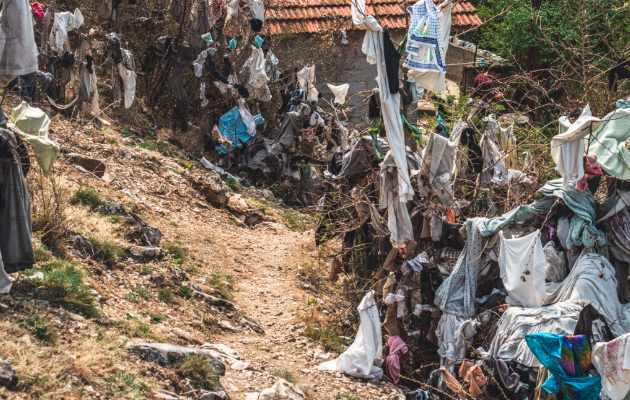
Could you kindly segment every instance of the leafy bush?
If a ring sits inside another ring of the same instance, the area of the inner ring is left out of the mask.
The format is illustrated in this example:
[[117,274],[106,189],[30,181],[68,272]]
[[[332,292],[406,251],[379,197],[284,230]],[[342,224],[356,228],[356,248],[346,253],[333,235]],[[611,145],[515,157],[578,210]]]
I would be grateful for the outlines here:
[[80,187],[74,194],[72,199],[73,203],[82,205],[87,206],[93,210],[97,210],[100,206],[101,198],[100,193],[96,190],[92,188],[88,187]]
[[166,244],[164,247],[168,254],[172,256],[176,260],[182,263],[185,261],[187,254],[187,248],[183,246],[181,242],[177,241],[175,242]]
[[94,259],[102,262],[115,261],[118,257],[123,255],[125,253],[119,245],[108,240],[101,240],[91,237],[86,238],[87,246],[87,250],[89,255]]
[[181,358],[175,366],[176,371],[188,379],[194,388],[208,390],[214,390],[217,386],[218,380],[218,376],[212,365],[209,362],[202,354],[193,354]]
[[158,295],[158,299],[166,303],[171,303],[173,300],[173,294],[170,289],[166,288],[163,288],[159,290]]
[[41,317],[39,314],[35,313],[29,316],[24,322],[23,324],[25,328],[33,333],[37,338],[46,342],[54,342],[56,338],[56,333],[51,325],[50,320],[47,318]]

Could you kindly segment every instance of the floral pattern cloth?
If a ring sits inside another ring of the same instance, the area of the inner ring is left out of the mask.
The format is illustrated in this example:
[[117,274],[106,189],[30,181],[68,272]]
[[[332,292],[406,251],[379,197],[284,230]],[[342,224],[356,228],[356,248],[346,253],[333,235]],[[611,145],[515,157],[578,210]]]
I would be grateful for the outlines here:
[[594,345],[592,356],[592,361],[594,366],[601,375],[601,382],[604,390],[611,400],[620,400],[626,398],[630,392],[630,346],[627,345],[630,338],[630,333],[629,333],[609,342],[601,342]]

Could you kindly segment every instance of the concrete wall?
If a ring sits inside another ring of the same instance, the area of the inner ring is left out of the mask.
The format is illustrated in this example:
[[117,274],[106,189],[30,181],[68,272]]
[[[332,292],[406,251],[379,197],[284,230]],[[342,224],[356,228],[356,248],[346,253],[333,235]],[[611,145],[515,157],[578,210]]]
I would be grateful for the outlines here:
[[[317,87],[327,101],[333,102],[334,96],[325,83],[329,83],[337,85],[346,83],[350,85],[348,98],[349,104],[345,115],[355,123],[369,123],[367,116],[367,99],[372,89],[376,88],[377,65],[368,64],[365,55],[361,49],[365,33],[364,31],[348,31],[349,45],[342,45],[338,39],[329,48],[324,51],[325,57],[316,58],[311,55],[311,59],[307,63],[316,65]],[[314,52],[322,44],[315,37],[307,38],[306,34],[292,40],[274,44],[274,50],[281,62],[280,70],[284,69],[283,65],[292,65],[302,68],[304,60],[309,58],[304,55],[310,51]],[[459,82],[462,80],[463,65],[448,66],[448,64],[460,64],[473,61],[474,53],[466,49],[450,44],[446,55],[447,71],[447,79]],[[406,30],[390,30],[390,38],[397,44],[401,42],[406,34]],[[417,119],[416,111],[411,106],[409,112],[409,122],[415,123]],[[325,110],[324,102],[320,102]]]
[[447,79],[458,82],[462,82],[463,70],[464,65],[461,64],[474,62],[475,55],[474,51],[450,43],[446,55],[447,72],[446,77]]

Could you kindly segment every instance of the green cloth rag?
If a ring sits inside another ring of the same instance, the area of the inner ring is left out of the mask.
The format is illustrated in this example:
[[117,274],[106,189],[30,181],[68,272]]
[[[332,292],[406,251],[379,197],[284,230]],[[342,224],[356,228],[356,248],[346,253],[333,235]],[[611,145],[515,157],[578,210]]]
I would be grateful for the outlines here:
[[604,171],[613,176],[620,179],[630,179],[630,153],[624,144],[630,137],[630,109],[626,108],[619,108],[604,117],[600,126],[593,134],[588,151],[596,154],[598,158],[598,163]]

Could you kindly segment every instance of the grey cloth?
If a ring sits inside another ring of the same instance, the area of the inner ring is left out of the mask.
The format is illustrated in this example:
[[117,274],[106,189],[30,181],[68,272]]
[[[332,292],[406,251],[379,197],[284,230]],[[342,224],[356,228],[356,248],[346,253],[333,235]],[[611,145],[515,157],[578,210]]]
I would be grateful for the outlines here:
[[191,46],[195,48],[205,48],[207,44],[201,35],[208,33],[211,27],[205,2],[197,3],[193,6],[192,14],[193,20],[189,26]]
[[437,290],[435,296],[435,304],[444,311],[461,317],[468,318],[475,316],[475,296],[477,288],[477,282],[482,260],[483,243],[484,239],[480,231],[480,226],[488,220],[482,218],[471,218],[466,221],[467,241],[450,276],[444,280],[442,284]]
[[88,71],[85,63],[81,63],[80,68],[80,80],[79,99],[83,102],[87,102],[89,99],[92,92],[91,75]]
[[172,69],[172,74],[168,84],[169,89],[177,101],[177,104],[174,111],[174,120],[180,120],[183,124],[187,124],[189,108],[188,102],[185,90],[184,90],[180,75],[182,70],[176,66]]
[[566,279],[561,284],[547,283],[547,303],[552,304],[558,302],[568,301],[583,305],[591,304],[598,310],[605,320],[612,334],[616,337],[620,336],[630,331],[630,304],[626,305],[620,304],[617,294],[617,286],[616,271],[607,259],[599,254],[590,252],[585,249]]
[[630,206],[630,192],[619,190],[615,190],[615,195],[614,204],[610,210],[602,217],[597,219],[596,223],[598,223],[609,219],[622,210]]
[[370,200],[359,187],[356,187],[351,190],[351,195],[353,202],[361,220],[365,222],[369,217],[371,225],[375,231],[377,236],[386,236],[390,233],[386,226],[383,222],[384,220],[381,216],[376,208]]
[[0,43],[0,75],[11,76],[24,75],[32,73],[38,70],[37,48],[34,36],[33,19],[30,3],[26,0],[2,0],[3,7],[0,13],[0,36],[5,37]]
[[617,293],[620,303],[625,304],[630,303],[630,280],[627,279],[630,277],[630,266],[628,262],[621,261],[616,259],[613,257],[609,259],[615,270],[615,276],[618,282],[617,289]]
[[43,28],[41,38],[40,46],[44,53],[46,55],[49,47],[48,41],[49,37],[49,31],[50,33],[49,27],[52,16],[52,10],[51,6],[48,6],[45,13],[43,23]]
[[122,62],[126,69],[130,71],[135,71],[136,69],[135,60],[133,55],[130,51],[126,50],[123,49],[121,53],[122,53]]
[[388,152],[381,166],[380,193],[380,199],[379,201],[381,209],[387,208],[387,218],[389,231],[391,232],[391,239],[398,247],[403,246],[405,239],[413,239],[413,229],[406,205],[406,203],[400,201],[398,181],[398,171],[393,152]]
[[564,249],[567,249],[567,244],[566,244],[569,234],[570,222],[568,218],[562,218],[558,220],[557,235],[559,240],[561,244]]
[[564,257],[564,252],[556,250],[553,240],[543,247],[545,258],[545,279],[550,282],[559,283],[565,279],[566,275],[566,267]]
[[293,111],[287,113],[277,135],[273,140],[265,139],[265,144],[269,155],[276,156],[283,154],[286,154],[286,150],[293,145],[295,139],[294,134],[300,131],[303,122],[310,114],[310,107],[304,103],[300,103]]
[[612,256],[618,260],[626,262],[630,262],[630,214],[628,213],[628,209],[623,209],[605,221],[605,223],[609,234],[609,249]]
[[[364,173],[371,167],[368,155],[374,154],[373,145],[371,136],[361,136],[352,146],[350,150],[344,154],[341,171],[336,176],[327,171],[325,173],[325,179],[346,179],[356,174]],[[389,149],[389,144],[383,138],[377,138],[378,143],[383,152],[387,152]]]
[[588,189],[580,193],[575,187],[563,188],[563,179],[557,179],[548,182],[537,192],[539,199],[529,205],[522,205],[511,211],[501,216],[489,219],[479,228],[483,236],[488,236],[508,225],[518,225],[532,220],[548,213],[558,197],[576,214],[571,218],[568,236],[566,243],[567,248],[583,246],[589,248],[606,245],[605,235],[594,226],[597,205],[591,193]]
[[[488,352],[492,357],[502,359],[506,361],[514,361],[529,367],[538,367],[542,365],[530,350],[524,339],[525,335],[541,332],[547,332],[559,335],[573,335],[579,316],[583,306],[571,301],[566,301],[539,308],[531,308],[511,307],[502,315]],[[602,341],[603,322],[598,320],[593,322],[593,333],[596,341]]]
[[0,128],[0,140],[9,139],[9,148],[12,155],[11,159],[2,161],[2,183],[1,188],[5,203],[5,207],[0,213],[0,251],[5,272],[10,273],[31,269],[36,262],[31,237],[32,230],[31,219],[31,202],[17,152],[17,141],[13,132],[6,129]]
[[450,180],[456,145],[438,134],[432,133],[423,154],[423,158],[418,179],[420,194],[426,197],[431,197],[431,193],[435,193],[444,207],[449,208],[453,205],[453,192]]

